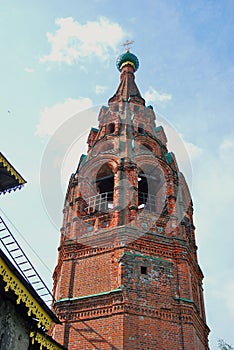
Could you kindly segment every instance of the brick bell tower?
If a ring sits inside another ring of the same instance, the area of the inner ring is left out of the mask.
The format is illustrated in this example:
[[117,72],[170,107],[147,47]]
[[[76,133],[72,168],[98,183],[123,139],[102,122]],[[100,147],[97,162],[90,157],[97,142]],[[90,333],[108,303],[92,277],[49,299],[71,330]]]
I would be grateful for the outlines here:
[[120,72],[120,83],[115,94],[108,102],[108,107],[103,106],[99,112],[99,129],[92,128],[88,137],[88,153],[81,156],[76,172],[71,176],[66,195],[63,212],[64,216],[59,249],[58,263],[54,272],[54,290],[55,302],[53,306],[63,325],[55,325],[51,331],[54,338],[70,350],[85,349],[140,350],[144,349],[175,350],[207,350],[209,329],[206,324],[202,285],[203,275],[197,261],[197,247],[195,241],[192,200],[185,180],[178,168],[174,154],[167,151],[167,140],[162,127],[155,125],[155,115],[152,106],[145,107],[145,102],[136,86],[134,74],[139,65],[137,57],[128,50],[117,59],[117,66]]

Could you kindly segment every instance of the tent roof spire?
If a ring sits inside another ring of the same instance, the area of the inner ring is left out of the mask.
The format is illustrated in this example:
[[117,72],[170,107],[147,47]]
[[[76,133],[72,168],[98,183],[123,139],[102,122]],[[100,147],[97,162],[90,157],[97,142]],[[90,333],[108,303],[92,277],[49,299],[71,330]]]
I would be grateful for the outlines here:
[[135,82],[135,77],[134,73],[136,72],[139,67],[139,62],[137,56],[130,52],[129,46],[134,42],[128,40],[123,44],[126,48],[126,52],[121,54],[117,59],[116,63],[117,69],[121,72],[120,79],[120,83],[114,96],[109,99],[109,103],[125,101],[126,102],[133,101],[138,104],[145,105],[145,100],[141,96],[140,92]]

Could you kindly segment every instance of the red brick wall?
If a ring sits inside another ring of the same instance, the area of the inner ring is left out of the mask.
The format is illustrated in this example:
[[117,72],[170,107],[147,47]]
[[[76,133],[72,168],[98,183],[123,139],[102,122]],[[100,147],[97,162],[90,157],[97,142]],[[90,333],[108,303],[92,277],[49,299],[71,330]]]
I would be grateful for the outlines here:
[[73,295],[77,297],[79,296],[99,293],[116,289],[117,285],[113,288],[112,284],[112,279],[115,278],[112,273],[112,264],[115,262],[112,262],[112,255],[110,251],[109,253],[101,254],[83,258],[76,262],[75,275],[74,277],[75,279]]
[[[155,318],[137,315],[125,315],[125,345],[124,349],[131,350],[129,349],[140,350],[151,350],[155,349],[166,350],[182,350],[181,341],[180,326],[174,322],[160,320]],[[191,347],[188,349],[192,349]]]
[[123,336],[124,332],[123,327],[123,315],[115,315],[110,317],[102,317],[98,319],[89,320],[85,321],[75,322],[71,324],[69,339],[69,350],[88,349],[92,350],[95,349],[104,349],[108,350],[119,349],[124,349],[123,344]]

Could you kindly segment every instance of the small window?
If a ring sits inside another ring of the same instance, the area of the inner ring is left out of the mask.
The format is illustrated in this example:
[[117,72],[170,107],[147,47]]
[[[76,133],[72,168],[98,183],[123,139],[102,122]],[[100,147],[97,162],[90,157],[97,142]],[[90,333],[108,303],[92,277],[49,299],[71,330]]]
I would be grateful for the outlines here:
[[144,134],[145,133],[144,129],[144,125],[143,124],[139,124],[138,127],[138,133],[140,134]]
[[111,123],[109,124],[108,125],[108,133],[110,133],[110,134],[115,132],[115,123]]
[[141,274],[142,274],[146,275],[147,273],[147,267],[145,266],[141,266]]

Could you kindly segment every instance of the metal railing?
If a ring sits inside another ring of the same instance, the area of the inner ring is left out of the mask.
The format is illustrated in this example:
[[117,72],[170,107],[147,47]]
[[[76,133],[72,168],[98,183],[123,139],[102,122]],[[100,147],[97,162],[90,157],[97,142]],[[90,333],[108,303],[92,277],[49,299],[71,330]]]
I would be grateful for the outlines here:
[[138,209],[142,209],[146,210],[150,212],[156,212],[156,208],[157,198],[156,196],[149,193],[139,192],[138,193]]
[[87,212],[89,214],[97,212],[105,212],[110,210],[113,209],[113,192],[107,192],[99,194],[98,194],[87,199],[86,200],[87,205],[86,205],[85,209]]
[[[92,214],[96,212],[107,212],[113,209],[114,208],[113,199],[113,192],[107,192],[99,194],[98,194],[87,199],[86,200],[86,204],[87,202],[85,209],[87,213],[88,214]],[[150,212],[156,212],[157,202],[157,196],[154,195],[149,193],[139,192],[138,195],[138,209],[142,209],[146,210]]]

